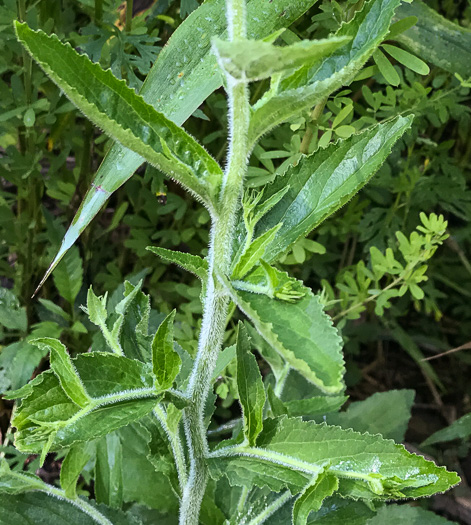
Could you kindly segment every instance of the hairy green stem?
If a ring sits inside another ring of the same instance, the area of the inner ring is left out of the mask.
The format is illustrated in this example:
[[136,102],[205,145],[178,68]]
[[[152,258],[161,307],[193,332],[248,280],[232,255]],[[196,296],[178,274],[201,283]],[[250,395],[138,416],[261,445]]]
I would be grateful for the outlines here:
[[155,416],[158,420],[169,440],[170,445],[174,458],[181,491],[184,488],[187,482],[187,473],[184,453],[181,440],[178,434],[171,431],[168,426],[167,421],[167,415],[164,408],[161,404],[157,404],[153,411]]
[[[247,86],[227,75],[227,91],[229,107],[230,136],[228,162],[225,172],[217,209],[213,217],[210,246],[208,257],[209,264],[207,289],[204,301],[204,311],[197,356],[189,381],[187,394],[191,404],[184,410],[184,421],[189,451],[190,466],[188,480],[183,492],[180,511],[180,525],[198,525],[199,513],[209,476],[206,457],[209,452],[204,417],[204,409],[208,395],[212,385],[212,378],[218,354],[222,346],[229,304],[229,299],[222,281],[222,277],[229,275],[236,218],[240,204],[243,187],[243,181],[247,165],[248,147],[247,134],[249,123],[249,102]],[[245,37],[245,0],[227,0],[228,32],[231,40]]]

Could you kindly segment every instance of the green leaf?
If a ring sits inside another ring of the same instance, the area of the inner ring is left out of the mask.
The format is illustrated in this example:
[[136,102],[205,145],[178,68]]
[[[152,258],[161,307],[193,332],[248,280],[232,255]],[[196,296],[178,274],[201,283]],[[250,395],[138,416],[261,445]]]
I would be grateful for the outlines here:
[[151,311],[150,304],[150,297],[141,291],[135,292],[135,288],[131,283],[125,282],[124,296],[127,297],[132,293],[133,299],[128,305],[124,317],[120,335],[120,343],[125,355],[130,358],[139,360],[143,362],[151,362],[151,354],[152,336],[148,334],[149,324],[149,320]]
[[171,387],[180,370],[182,362],[178,353],[174,350],[173,331],[173,324],[176,312],[174,309],[160,325],[154,337],[152,344],[152,360],[153,372],[157,380],[160,390],[166,390]]
[[468,439],[471,434],[471,413],[469,413],[456,420],[451,425],[434,433],[425,440],[421,445],[422,447],[444,442],[460,439],[463,440]]
[[392,504],[379,509],[376,515],[367,521],[367,525],[395,525],[449,525],[457,522],[452,522],[432,512],[426,510],[418,506],[402,505],[396,505]]
[[221,68],[236,79],[247,81],[261,80],[292,69],[297,69],[308,64],[311,65],[327,56],[350,41],[351,37],[331,37],[331,38],[312,41],[304,40],[285,47],[278,47],[263,41],[239,40],[235,43],[217,38],[213,40],[213,48]]
[[95,442],[90,442],[88,443],[79,443],[71,447],[62,463],[60,471],[60,481],[62,489],[64,489],[66,497],[73,499],[77,498],[76,489],[77,482],[80,475],[85,466],[95,454]]
[[123,462],[121,442],[118,433],[113,433],[105,436],[98,441],[96,448],[95,481],[95,494],[97,502],[105,504],[113,508],[121,508],[123,501]]
[[[395,39],[397,36],[411,28],[417,24],[418,20],[417,16],[409,16],[403,18],[392,24],[388,33],[387,38],[389,40]],[[400,6],[397,12],[398,14],[402,7]]]
[[258,436],[263,428],[263,408],[265,403],[266,397],[261,375],[255,357],[251,352],[250,342],[245,328],[243,324],[239,322],[236,348],[237,356],[237,381],[240,404],[242,408],[244,427],[244,434],[249,444],[254,445]]
[[312,511],[317,512],[321,507],[324,500],[338,490],[339,482],[337,478],[327,472],[323,472],[308,485],[296,500],[293,507],[293,525],[306,525],[308,517]]
[[127,281],[124,283],[125,289],[124,297],[115,307],[115,311],[119,317],[115,320],[111,332],[107,324],[108,313],[107,308],[107,293],[101,297],[97,297],[94,293],[92,287],[89,288],[87,295],[87,308],[82,308],[87,314],[91,322],[99,327],[108,346],[112,351],[119,355],[123,355],[123,349],[120,341],[120,337],[125,318],[125,314],[133,303],[135,298],[140,292],[140,288],[142,284],[142,279],[135,287]]
[[420,57],[425,61],[441,68],[453,74],[457,73],[466,78],[471,76],[471,31],[443,17],[421,0],[415,0],[409,4],[404,3],[398,8],[396,18],[400,20],[412,16],[418,19],[417,24],[403,33],[394,37],[397,41],[409,48],[411,52]]
[[119,430],[122,445],[123,463],[126,468],[123,480],[123,497],[125,502],[135,504],[137,503],[173,515],[178,514],[178,489],[175,484],[178,484],[174,462],[168,444],[168,439],[160,434],[156,419],[149,415],[141,420]]
[[[205,100],[210,94],[222,85],[222,78],[217,67],[216,59],[211,50],[211,37],[225,34],[227,25],[225,5],[225,0],[213,0],[205,2],[182,23],[173,34],[167,45],[163,49],[145,81],[140,92],[145,101],[178,125],[183,124]],[[129,179],[140,165],[144,162],[143,158],[118,143],[114,145],[103,161],[65,236],[58,252],[41,283],[46,279],[108,199],[110,195]],[[247,0],[248,37],[252,39],[260,39],[288,26],[318,1],[316,0],[298,0],[286,9],[286,0],[273,0],[268,3],[261,4],[259,0]],[[100,187],[105,191],[96,191]]]
[[206,260],[198,256],[192,255],[190,254],[158,247],[147,247],[146,249],[162,258],[179,266],[185,270],[193,274],[197,277],[204,283],[207,281],[208,269],[208,264]]
[[374,434],[380,433],[386,439],[392,439],[398,442],[403,441],[410,417],[415,394],[413,390],[392,390],[387,392],[376,393],[363,401],[351,403],[345,412],[334,414],[328,414],[326,418],[326,422],[331,425],[337,425],[343,428],[350,428],[356,431]]
[[[63,91],[72,102],[91,120],[109,135],[142,156],[150,163],[177,181],[197,197],[201,199],[211,208],[215,201],[215,196],[222,178],[222,171],[217,162],[191,137],[181,128],[157,111],[123,82],[114,77],[110,70],[104,71],[99,65],[92,62],[84,55],[77,54],[70,45],[63,45],[54,34],[51,38],[41,31],[32,31],[26,24],[16,23],[15,27],[19,40],[47,74]],[[107,191],[100,187],[95,187],[97,192]],[[83,77],[87,77],[87,84],[83,83]]]
[[3,393],[9,389],[15,390],[24,386],[30,379],[35,369],[39,364],[41,360],[47,353],[47,351],[41,350],[25,341],[20,341],[4,347],[0,351],[0,392]]
[[[11,424],[16,427],[15,443],[18,450],[30,453],[37,453],[48,445],[53,450],[69,447],[78,442],[88,441],[107,434],[144,416],[153,409],[158,399],[153,385],[154,381],[149,367],[140,362],[109,353],[82,353],[72,361],[83,385],[90,398],[89,404],[82,409],[72,401],[63,389],[56,375],[51,371],[44,372],[38,376],[20,392],[24,397],[24,401],[16,411]],[[19,396],[18,390],[14,395]]]
[[3,457],[0,461],[0,493],[5,493],[11,495],[20,494],[26,491],[37,490],[43,488],[44,482],[38,477],[26,472],[19,473],[11,470],[6,460]]
[[60,294],[69,304],[73,305],[82,285],[83,275],[83,271],[82,260],[79,251],[77,247],[73,247],[67,254],[58,266],[53,276],[54,282]]
[[237,261],[232,273],[232,279],[242,279],[249,271],[253,269],[264,255],[266,248],[273,240],[277,232],[283,225],[280,223],[258,237],[246,248]]
[[41,349],[50,351],[50,364],[51,368],[59,380],[62,388],[69,398],[81,408],[85,407],[89,404],[91,400],[80,378],[64,345],[58,340],[50,338],[40,338],[30,342]]
[[[343,381],[344,365],[341,349],[342,341],[328,316],[324,312],[318,298],[298,281],[292,279],[292,290],[302,298],[294,302],[273,299],[263,294],[230,288],[231,297],[237,305],[250,319],[256,328],[265,339],[288,363],[308,380],[327,393],[338,393],[344,389]],[[258,284],[263,278],[262,270],[257,269],[245,279],[252,284]],[[287,279],[287,274],[273,269],[279,279]]]
[[400,78],[397,72],[394,67],[388,59],[380,49],[376,49],[373,54],[373,58],[378,67],[380,72],[388,83],[394,86],[398,86],[400,82]]
[[[69,501],[62,500],[40,492],[33,492],[4,498],[0,507],[0,525],[39,524],[50,523],[53,515],[53,525],[97,525],[97,520],[75,506]],[[106,525],[141,525],[140,521],[132,515],[114,509],[110,509],[102,505],[96,505],[90,502],[91,511],[97,509],[106,520]]]
[[89,318],[92,323],[98,326],[106,326],[107,312],[107,294],[99,297],[94,294],[92,286],[90,286],[87,295],[87,307],[86,312]]
[[228,347],[221,351],[218,355],[217,362],[213,374],[213,381],[215,381],[228,365],[235,359],[236,355],[236,345],[231,345],[233,346]]
[[283,176],[278,177],[272,185],[268,187],[264,198],[268,199],[283,187],[289,184],[289,190],[280,202],[273,207],[259,222],[256,229],[258,236],[281,222],[282,226],[265,252],[264,259],[270,262],[274,261],[286,252],[300,237],[304,236],[342,206],[369,181],[388,156],[393,145],[411,125],[412,117],[399,117],[391,121],[376,126],[332,145],[307,157],[302,157],[298,164],[289,168]]
[[310,515],[309,524],[330,525],[343,525],[347,523],[350,525],[366,525],[368,519],[374,515],[374,511],[369,508],[366,504],[361,501],[354,501],[342,498],[337,496],[333,496],[325,500],[321,509],[317,512]]
[[9,290],[0,286],[0,325],[1,325],[10,330],[18,330],[25,332],[27,328],[27,322],[26,309],[20,306],[18,298]]
[[400,63],[417,73],[423,75],[429,74],[430,70],[427,64],[420,59],[406,51],[398,47],[387,44],[383,44],[382,46],[384,50],[394,58]]
[[249,134],[249,141],[252,145],[264,134],[274,127],[305,110],[315,105],[341,87],[350,83],[388,33],[390,23],[395,10],[400,3],[400,0],[372,0],[366,2],[361,10],[357,12],[351,21],[342,25],[335,35],[337,37],[350,37],[351,41],[318,64],[301,68],[289,77],[281,81],[276,95],[270,90],[254,107]]
[[[300,416],[309,417],[324,416],[332,412],[336,412],[344,405],[348,398],[347,396],[317,396],[315,397],[305,399],[288,401],[284,402],[287,412],[290,417],[302,417]],[[363,429],[355,429],[359,431]]]
[[310,480],[324,470],[339,479],[339,495],[353,499],[382,500],[422,497],[444,491],[458,483],[460,478],[453,472],[449,472],[422,457],[407,452],[404,447],[378,435],[362,434],[332,426],[282,417],[274,419],[265,419],[263,430],[257,440],[257,448],[240,445],[224,447],[211,453],[208,460],[211,474],[215,478],[226,475],[233,486],[265,486],[278,491],[285,486],[295,493],[302,491]]

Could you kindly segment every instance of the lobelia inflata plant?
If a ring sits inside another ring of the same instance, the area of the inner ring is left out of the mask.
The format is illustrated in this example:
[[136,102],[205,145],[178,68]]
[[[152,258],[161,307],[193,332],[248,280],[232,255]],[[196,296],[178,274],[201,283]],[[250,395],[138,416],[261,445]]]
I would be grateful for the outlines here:
[[[41,453],[41,463],[48,452],[67,451],[61,470],[61,489],[43,483],[39,478],[10,468],[4,459],[1,464],[0,488],[20,509],[22,495],[32,492],[55,496],[88,515],[91,523],[154,523],[137,514],[124,514],[123,505],[132,502],[126,483],[133,469],[123,461],[129,442],[142,443],[141,456],[158,480],[167,480],[166,502],[153,507],[178,518],[181,525],[224,523],[313,523],[324,516],[332,524],[355,516],[355,523],[367,523],[388,500],[423,497],[447,490],[459,481],[458,476],[376,433],[358,433],[330,416],[344,404],[344,366],[340,337],[316,295],[302,283],[276,268],[275,263],[290,247],[348,201],[370,179],[411,124],[412,117],[396,117],[300,159],[272,184],[255,193],[243,188],[249,155],[258,139],[275,126],[320,103],[341,86],[349,84],[387,34],[399,0],[369,0],[335,35],[320,41],[302,41],[282,48],[274,44],[282,29],[312,6],[316,0],[287,1],[208,0],[184,22],[162,53],[141,94],[151,93],[156,109],[111,74],[51,36],[16,22],[17,38],[48,75],[89,119],[120,143],[110,151],[51,269],[111,194],[145,160],[182,185],[209,210],[212,222],[208,256],[204,258],[152,246],[149,250],[195,274],[202,282],[203,317],[195,361],[173,341],[174,311],[164,319],[153,335],[149,333],[149,300],[136,285],[125,282],[123,300],[110,303],[89,289],[86,310],[91,322],[100,327],[103,337],[100,349],[71,358],[60,341],[45,337],[33,343],[50,352],[50,369],[7,397],[22,400],[13,417],[16,449],[24,453]],[[179,126],[222,81],[227,93],[229,112],[229,152],[225,170]],[[210,446],[208,428],[214,406],[212,387],[219,373],[234,359],[237,364],[236,380],[242,415],[231,427],[232,437]],[[249,320],[238,325],[236,345],[221,350],[231,301]],[[95,501],[77,496],[76,485],[81,472],[91,460],[95,465]],[[166,69],[172,56],[194,53],[179,76],[189,84],[166,82],[165,89],[154,80],[177,76],[176,66]],[[270,78],[270,88],[253,106],[249,103],[248,83]],[[264,382],[251,347],[256,346],[273,371]],[[311,395],[285,393],[289,378],[294,376]],[[202,46],[188,39],[195,26]]]

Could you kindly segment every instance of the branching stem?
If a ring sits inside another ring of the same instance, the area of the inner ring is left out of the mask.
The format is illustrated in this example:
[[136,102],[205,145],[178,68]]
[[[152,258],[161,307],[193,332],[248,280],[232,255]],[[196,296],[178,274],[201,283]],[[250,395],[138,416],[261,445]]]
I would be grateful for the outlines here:
[[[204,417],[204,409],[212,383],[212,378],[218,354],[222,345],[228,311],[229,301],[221,277],[229,275],[236,218],[240,205],[243,188],[243,181],[247,166],[248,148],[247,134],[249,125],[249,100],[247,87],[244,83],[238,82],[228,75],[227,80],[227,91],[229,107],[229,145],[228,162],[223,181],[217,209],[213,217],[210,246],[208,256],[209,265],[207,290],[204,302],[204,311],[197,356],[189,381],[187,394],[191,404],[184,410],[184,421],[189,453],[190,465],[188,479],[183,492],[180,510],[180,525],[198,525],[200,509],[209,476],[206,459],[208,447]],[[245,0],[227,0],[228,33],[231,41],[245,37]]]

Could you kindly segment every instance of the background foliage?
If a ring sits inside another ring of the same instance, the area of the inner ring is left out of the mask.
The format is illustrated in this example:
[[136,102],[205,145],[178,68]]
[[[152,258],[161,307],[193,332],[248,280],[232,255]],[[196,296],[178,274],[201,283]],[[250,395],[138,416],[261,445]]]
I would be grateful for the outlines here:
[[[352,84],[327,101],[326,105],[283,125],[261,140],[250,160],[249,185],[254,189],[272,180],[299,157],[395,115],[416,114],[411,133],[403,138],[369,185],[310,236],[299,241],[282,261],[282,266],[315,290],[322,289],[323,301],[341,331],[345,344],[349,405],[347,411],[331,417],[333,422],[403,440],[410,408],[413,414],[405,438],[410,447],[418,447],[471,481],[469,454],[471,395],[468,379],[471,281],[470,243],[471,194],[468,190],[471,163],[470,64],[469,52],[471,13],[470,2],[426,2],[430,7],[465,30],[455,43],[458,50],[440,49],[433,55],[408,39],[413,15],[419,19],[414,29],[426,30],[421,3],[416,0],[409,6],[402,4],[389,39]],[[208,240],[208,213],[173,183],[165,183],[152,167],[145,166],[114,195],[32,300],[32,293],[58,249],[65,232],[111,142],[93,128],[29,58],[14,36],[12,21],[19,18],[72,44],[137,90],[172,32],[198,4],[197,0],[135,2],[132,24],[119,0],[104,1],[101,13],[93,1],[5,0],[0,7],[0,36],[3,52],[0,59],[0,392],[18,388],[47,367],[46,351],[28,342],[39,337],[59,337],[74,355],[84,353],[103,336],[82,310],[90,283],[98,295],[109,292],[108,312],[112,313],[122,296],[124,278],[136,285],[141,279],[152,300],[150,323],[154,328],[178,305],[174,335],[185,352],[194,356],[201,309],[199,281],[145,250],[150,244],[204,256]],[[185,128],[201,141],[217,160],[225,161],[227,104],[223,92],[215,91],[185,124]],[[326,36],[350,17],[358,2],[322,0],[281,36],[286,43]],[[239,416],[234,362],[229,361],[217,378],[216,416],[221,427]],[[0,418],[4,449],[16,470],[37,470],[37,456],[16,456],[9,435],[12,402],[0,400]],[[471,523],[461,502],[470,498],[466,482],[451,495],[437,498],[429,505],[453,520]],[[136,472],[125,473],[124,502],[136,500],[160,511],[176,507],[172,494],[162,507],[153,493],[133,494],[133,480],[141,466],[134,461]],[[121,441],[123,458],[135,458],[147,432],[145,425],[120,431],[131,434]],[[50,457],[38,473],[50,484],[58,480],[62,457]],[[387,424],[368,427],[375,411],[401,423],[402,431]],[[91,472],[86,469],[78,488],[92,494]],[[414,389],[399,401],[386,390]],[[306,396],[299,378],[290,377],[289,386]],[[235,341],[235,319],[227,333],[227,347]],[[369,398],[370,413],[356,408],[356,402]],[[262,371],[274,356],[259,355]],[[97,501],[110,504],[106,493],[95,493]],[[399,54],[397,48],[410,50],[415,56]],[[427,361],[454,348],[461,350]],[[136,516],[150,512],[135,506]],[[254,88],[252,101],[261,96]],[[434,18],[427,24],[438,27]]]

